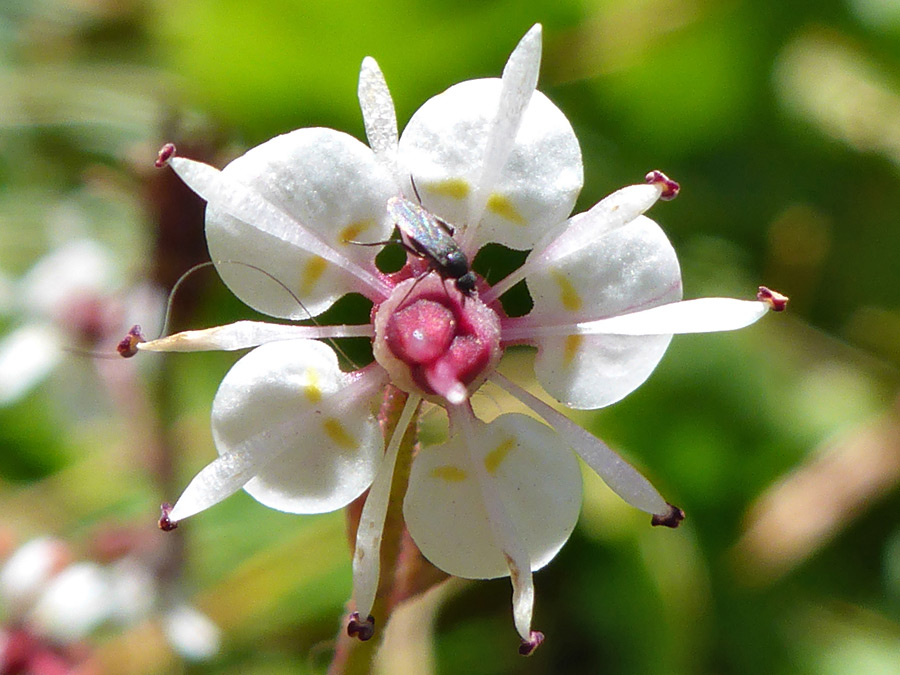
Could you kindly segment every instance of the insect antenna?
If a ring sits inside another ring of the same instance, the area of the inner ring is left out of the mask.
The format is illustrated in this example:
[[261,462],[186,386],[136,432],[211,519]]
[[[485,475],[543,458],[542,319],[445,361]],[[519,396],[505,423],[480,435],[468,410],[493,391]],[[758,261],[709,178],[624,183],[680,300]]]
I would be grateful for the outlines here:
[[[310,321],[319,328],[321,325],[303,303],[294,291],[290,289],[287,285],[271,273],[253,264],[240,261],[230,260],[218,260],[216,264],[227,264],[243,266],[258,272],[264,275],[274,282],[287,293],[308,316]],[[354,369],[358,370],[360,367],[339,345],[334,338],[328,337],[324,338]]]
[[[287,293],[308,316],[315,326],[321,326],[297,295],[283,282],[271,273],[256,265],[242,261],[230,260],[219,260],[215,262],[208,261],[195,265],[183,273],[172,287],[168,297],[163,325],[157,339],[160,339],[168,334],[175,297],[182,284],[194,273],[200,270],[217,264],[242,266],[253,270],[262,274],[271,280]],[[359,369],[359,365],[347,354],[332,337],[324,338],[354,369]]]
[[410,174],[410,180],[413,191],[420,205],[423,205],[422,200],[416,185],[415,180],[412,174]]

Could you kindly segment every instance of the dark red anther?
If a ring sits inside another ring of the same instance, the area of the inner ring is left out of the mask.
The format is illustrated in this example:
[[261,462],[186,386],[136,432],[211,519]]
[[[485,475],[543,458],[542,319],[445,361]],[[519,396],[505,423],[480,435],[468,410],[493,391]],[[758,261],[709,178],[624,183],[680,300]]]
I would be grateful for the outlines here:
[[173,506],[168,502],[162,504],[160,508],[161,514],[158,523],[160,529],[166,532],[168,532],[176,529],[178,525],[177,521],[171,520],[170,516]]
[[677,182],[669,178],[659,170],[654,170],[645,175],[645,180],[648,184],[655,185],[660,185],[662,188],[662,193],[660,199],[667,201],[674,199],[679,194],[680,186]]
[[117,351],[119,355],[125,358],[130,358],[137,354],[138,349],[137,346],[138,344],[146,341],[141,331],[140,325],[134,325],[122,340],[117,344]]
[[671,504],[668,504],[669,510],[666,514],[660,515],[655,514],[652,516],[651,523],[652,526],[662,526],[672,528],[677,528],[685,518],[685,514],[683,510]]
[[760,286],[758,290],[757,298],[759,301],[767,303],[773,311],[779,312],[785,310],[789,299],[787,296],[772,290],[764,286]]
[[155,162],[155,168],[161,168],[166,166],[169,160],[176,153],[176,146],[172,143],[167,143],[162,146],[158,153],[158,156]]
[[528,640],[523,640],[519,647],[519,654],[523,656],[531,656],[537,648],[541,645],[544,640],[544,634],[541,632],[532,630]]
[[375,628],[374,621],[374,617],[370,614],[365,621],[360,620],[359,612],[353,612],[350,616],[347,627],[347,634],[351,637],[355,637],[361,641],[367,641],[373,637]]

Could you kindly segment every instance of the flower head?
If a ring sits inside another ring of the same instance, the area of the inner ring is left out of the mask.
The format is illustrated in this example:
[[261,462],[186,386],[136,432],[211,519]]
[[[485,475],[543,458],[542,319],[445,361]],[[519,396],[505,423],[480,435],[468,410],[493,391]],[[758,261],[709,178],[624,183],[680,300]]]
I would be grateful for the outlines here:
[[[515,624],[528,654],[543,637],[531,628],[534,572],[554,558],[573,530],[582,501],[578,455],[627,502],[653,515],[654,524],[677,525],[681,517],[638,471],[596,438],[494,370],[509,344],[536,346],[536,377],[549,394],[570,407],[592,410],[618,401],[648,378],[675,333],[727,330],[751,324],[777,302],[717,298],[681,301],[681,275],[674,251],[660,226],[642,214],[659,199],[673,198],[679,186],[659,172],[650,172],[644,183],[620,189],[586,212],[569,217],[582,184],[581,154],[575,134],[562,112],[537,89],[542,30],[535,25],[514,50],[500,78],[461,82],[422,105],[399,137],[391,96],[375,60],[364,59],[358,90],[370,147],[334,129],[301,129],[263,143],[219,171],[166,150],[160,155],[207,203],[206,230],[211,256],[227,286],[247,304],[276,318],[301,319],[320,314],[344,293],[360,292],[374,302],[371,326],[306,326],[245,322],[135,344],[140,350],[253,349],[228,372],[213,402],[212,425],[219,458],[201,471],[167,515],[175,523],[244,488],[262,504],[293,513],[313,513],[340,508],[371,488],[361,517],[354,561],[354,591],[359,617],[369,615],[378,583],[378,554],[394,464],[403,434],[423,398],[446,408],[452,433],[445,444],[422,448],[414,459],[403,511],[408,530],[425,557],[447,573],[468,578],[512,577]],[[491,288],[479,276],[472,286],[457,284],[477,251],[488,241],[531,252],[520,269]],[[504,414],[487,424],[474,416],[468,398],[489,379],[529,406],[545,423],[520,414]],[[341,371],[335,351],[322,338],[371,337],[376,362],[352,373]],[[397,224],[410,254],[407,266],[395,275],[382,274],[374,264],[374,250],[357,242],[384,242]],[[409,392],[409,400],[385,449],[374,412],[387,385]],[[535,304],[527,316],[507,318],[499,304],[500,295],[524,279]],[[357,618],[352,630],[369,634]]]

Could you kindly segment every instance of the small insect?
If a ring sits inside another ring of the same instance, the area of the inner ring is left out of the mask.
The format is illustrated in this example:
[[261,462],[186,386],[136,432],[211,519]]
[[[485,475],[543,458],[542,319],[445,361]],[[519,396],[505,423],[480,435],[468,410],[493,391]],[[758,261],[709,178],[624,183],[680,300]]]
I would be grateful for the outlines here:
[[398,196],[389,199],[387,203],[388,212],[405,239],[404,244],[411,253],[427,260],[432,270],[436,271],[444,279],[454,279],[457,289],[470,298],[475,291],[476,281],[475,274],[471,271],[467,257],[452,237],[455,231],[452,226],[409,199]]

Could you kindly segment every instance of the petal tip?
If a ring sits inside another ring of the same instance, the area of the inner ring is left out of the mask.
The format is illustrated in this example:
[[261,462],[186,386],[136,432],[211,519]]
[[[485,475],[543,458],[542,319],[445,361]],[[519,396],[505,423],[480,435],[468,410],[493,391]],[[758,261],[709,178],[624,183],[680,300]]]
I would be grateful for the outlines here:
[[758,290],[757,299],[761,302],[767,304],[772,311],[780,312],[785,310],[789,301],[788,297],[776,291],[774,291],[764,286],[760,286]]
[[154,163],[156,168],[162,168],[167,165],[169,161],[176,153],[176,146],[170,142],[163,145],[158,152],[158,156]]
[[523,656],[531,656],[537,648],[541,645],[545,638],[544,634],[539,631],[532,630],[528,640],[522,640],[518,650],[519,654]]
[[645,175],[645,179],[646,183],[656,186],[662,191],[659,198],[666,202],[674,199],[678,196],[681,188],[679,183],[671,179],[665,174],[658,170],[654,170]]
[[674,529],[678,527],[685,518],[685,512],[681,509],[671,504],[667,504],[669,510],[663,514],[653,514],[651,521],[651,526],[662,526]]
[[159,529],[165,532],[169,532],[175,530],[178,526],[178,521],[170,516],[172,515],[173,507],[170,503],[166,502],[160,506],[161,515],[158,521]]
[[370,614],[365,621],[361,620],[358,612],[353,612],[349,618],[347,626],[347,633],[349,637],[356,638],[361,641],[367,641],[374,636],[375,626],[374,617]]
[[126,335],[118,344],[116,349],[119,355],[125,358],[130,358],[136,355],[138,351],[138,345],[146,341],[142,333],[141,326],[136,324],[130,329]]

